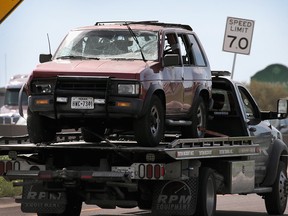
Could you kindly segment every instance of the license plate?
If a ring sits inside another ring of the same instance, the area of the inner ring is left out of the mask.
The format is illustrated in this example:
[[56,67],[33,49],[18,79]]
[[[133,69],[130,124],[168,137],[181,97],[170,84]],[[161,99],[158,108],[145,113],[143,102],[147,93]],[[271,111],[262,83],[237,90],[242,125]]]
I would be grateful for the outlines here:
[[94,109],[94,101],[93,97],[72,97],[71,100],[71,108],[74,109]]

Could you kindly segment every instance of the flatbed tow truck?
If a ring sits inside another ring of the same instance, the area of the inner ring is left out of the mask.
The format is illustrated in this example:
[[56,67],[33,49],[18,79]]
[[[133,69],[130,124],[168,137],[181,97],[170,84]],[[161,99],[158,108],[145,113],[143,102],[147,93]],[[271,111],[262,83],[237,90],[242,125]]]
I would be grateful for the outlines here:
[[243,85],[230,80],[222,76],[220,72],[214,72],[212,89],[214,105],[209,111],[208,122],[204,138],[181,138],[181,135],[171,136],[165,139],[156,147],[144,147],[138,146],[137,142],[128,138],[117,139],[112,137],[97,143],[91,142],[85,142],[75,133],[65,136],[73,140],[63,140],[53,143],[30,144],[26,137],[15,137],[15,142],[10,138],[9,143],[7,137],[0,137],[0,154],[9,156],[10,160],[0,161],[0,175],[10,181],[15,180],[14,185],[23,187],[22,198],[15,201],[21,203],[22,212],[34,212],[42,216],[60,215],[79,216],[83,202],[103,208],[113,208],[120,207],[131,208],[137,206],[141,209],[150,209],[153,215],[192,215],[211,216],[215,215],[217,194],[246,194],[255,193],[264,198],[268,214],[282,215],[286,208],[288,187],[287,180],[287,146],[281,139],[281,135],[265,120],[275,118],[285,118],[287,114],[287,100],[282,99],[278,101],[278,112],[266,112],[260,111],[255,101],[249,92]]

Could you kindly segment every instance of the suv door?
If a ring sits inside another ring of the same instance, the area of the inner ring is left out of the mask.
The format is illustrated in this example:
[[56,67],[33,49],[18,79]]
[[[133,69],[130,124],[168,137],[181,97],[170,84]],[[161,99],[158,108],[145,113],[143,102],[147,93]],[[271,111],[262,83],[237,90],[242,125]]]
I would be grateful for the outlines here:
[[205,86],[206,89],[208,85],[207,80],[209,76],[210,79],[210,70],[207,66],[204,55],[198,42],[194,34],[178,34],[178,38],[180,42],[181,54],[181,59],[183,63],[183,70],[184,100],[184,105],[186,114],[190,110],[198,87],[201,85]]
[[183,79],[182,81],[183,72],[182,63],[180,57],[180,50],[178,40],[176,35],[177,34],[169,32],[171,33],[165,33],[165,34],[163,38],[163,59],[165,55],[174,54],[178,55],[178,63],[171,66],[165,67],[163,69],[163,81],[166,98],[166,115],[169,116],[174,116],[183,113]]

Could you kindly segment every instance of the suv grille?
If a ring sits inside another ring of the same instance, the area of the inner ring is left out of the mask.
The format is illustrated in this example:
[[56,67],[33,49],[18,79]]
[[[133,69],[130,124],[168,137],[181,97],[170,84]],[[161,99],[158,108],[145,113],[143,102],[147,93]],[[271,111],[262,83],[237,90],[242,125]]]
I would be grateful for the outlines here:
[[90,81],[64,81],[64,82],[62,81],[57,85],[58,89],[65,90],[83,90],[100,91],[106,91],[107,87],[108,80],[93,80],[92,82]]
[[107,88],[109,89],[108,85],[110,80],[109,77],[95,77],[87,76],[79,77],[71,76],[73,77],[67,76],[58,76],[57,79],[56,90],[56,94],[61,95],[72,95],[87,96],[91,95],[96,96],[99,98],[105,98],[107,94]]
[[58,77],[57,78],[57,85],[56,89],[58,90],[71,91],[85,91],[102,92],[106,92],[108,83],[110,79],[108,78],[110,77],[93,77],[89,76],[85,77],[86,76],[81,77],[75,76],[69,77],[71,76],[60,76]]

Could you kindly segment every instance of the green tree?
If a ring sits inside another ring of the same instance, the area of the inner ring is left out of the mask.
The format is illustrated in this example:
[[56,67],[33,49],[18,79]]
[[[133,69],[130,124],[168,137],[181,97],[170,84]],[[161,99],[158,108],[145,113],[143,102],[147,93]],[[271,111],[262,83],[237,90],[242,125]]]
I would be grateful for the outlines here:
[[276,108],[277,100],[280,98],[284,98],[288,97],[288,91],[286,85],[277,83],[260,82],[256,81],[251,81],[249,88],[251,93],[255,99],[261,110],[267,110],[276,111],[277,107]]
[[279,64],[271,64],[264,69],[254,74],[251,78],[251,82],[254,81],[264,82],[275,83],[288,84],[288,69],[285,65]]

